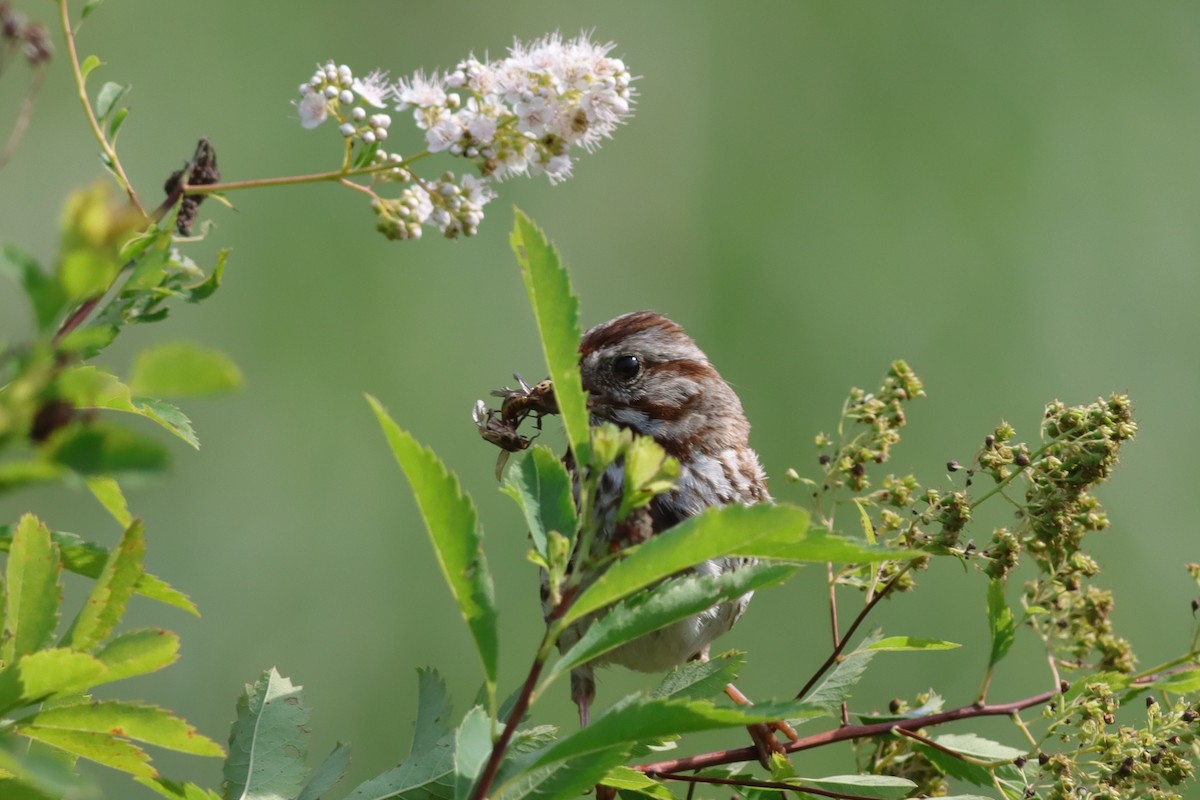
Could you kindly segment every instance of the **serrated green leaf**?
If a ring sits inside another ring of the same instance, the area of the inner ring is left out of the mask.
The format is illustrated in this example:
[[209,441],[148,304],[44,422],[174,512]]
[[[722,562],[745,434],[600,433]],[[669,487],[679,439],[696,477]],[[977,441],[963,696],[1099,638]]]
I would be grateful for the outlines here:
[[119,426],[99,421],[86,424],[74,423],[53,434],[42,450],[42,456],[53,463],[69,468],[82,475],[109,475],[127,473],[159,472],[167,468],[169,460],[166,450],[156,442]]
[[876,630],[864,638],[858,649],[842,659],[825,678],[805,699],[810,703],[832,710],[851,697],[850,691],[861,679],[871,660],[877,655],[878,651],[864,649],[881,639],[881,632]]
[[655,798],[659,800],[674,800],[675,796],[667,786],[639,771],[626,766],[618,766],[611,769],[598,783],[621,791],[623,795],[628,792],[632,792],[640,796]]
[[250,800],[254,798],[294,798],[303,787],[308,771],[306,764],[309,731],[308,726],[309,712],[303,703],[301,688],[272,668],[262,674],[254,685],[248,685],[237,703],[237,718],[230,731],[229,754],[224,764],[225,796],[231,799]]
[[[83,540],[75,534],[60,532],[52,532],[52,540],[58,546],[63,567],[71,572],[92,578],[98,578],[109,558],[109,550],[100,546]],[[135,584],[135,592],[149,598],[184,610],[199,617],[198,610],[188,597],[153,575],[144,572]],[[13,531],[10,526],[0,526],[0,552],[10,551]]]
[[762,504],[750,507],[737,505],[710,509],[677,525],[641,544],[626,551],[626,555],[610,567],[589,587],[584,591],[563,617],[563,623],[567,624],[674,574],[709,559],[733,554],[748,555],[766,544],[781,544],[799,561],[808,527],[808,514],[795,506]]
[[128,741],[106,733],[82,732],[43,728],[36,726],[27,726],[19,729],[21,735],[75,755],[138,777],[155,778],[158,772],[149,764],[149,756],[140,748]]
[[547,532],[556,530],[570,541],[574,539],[577,526],[577,515],[572,493],[571,479],[560,459],[547,447],[535,444],[519,462],[505,474],[502,491],[516,501],[524,516],[536,549],[543,558],[547,558]]
[[49,641],[57,625],[62,589],[60,578],[62,568],[58,548],[54,543],[48,529],[32,514],[25,514],[18,524],[13,538],[7,565],[4,623],[8,636],[0,649],[0,660],[11,666],[21,656],[36,651]]
[[102,733],[194,755],[223,757],[225,753],[217,743],[203,736],[184,720],[159,707],[119,701],[86,701],[71,705],[60,705],[44,709],[16,721],[19,727],[31,725],[44,729],[77,732]]
[[195,449],[199,449],[200,445],[197,435],[191,425],[191,421],[179,408],[168,402],[154,398],[138,396],[132,398],[132,403],[136,412],[155,422],[170,431]]
[[937,768],[950,777],[984,787],[994,786],[993,772],[1004,780],[1018,780],[1020,776],[1019,770],[1011,763],[1014,759],[1026,755],[1025,751],[1014,748],[971,734],[951,734],[939,736],[932,740],[940,746],[977,760],[994,762],[994,766],[990,767],[961,759],[935,748],[914,742],[914,747],[928,758]]
[[742,652],[732,651],[705,661],[691,661],[676,667],[664,677],[661,684],[652,695],[656,697],[671,697],[695,699],[709,698],[723,691],[724,687],[735,679],[738,671],[745,664],[745,656]]
[[15,282],[23,288],[32,306],[38,331],[43,332],[48,331],[53,325],[62,309],[66,299],[62,289],[54,278],[43,271],[38,263],[33,257],[14,245],[6,244],[4,248],[4,259],[0,261],[0,268]]
[[907,797],[916,786],[913,781],[900,777],[877,775],[837,775],[818,778],[806,778],[798,779],[798,783],[803,786],[811,786],[844,795],[853,795],[857,797],[869,797],[890,800]]
[[496,784],[500,787],[490,795],[498,800],[559,800],[578,797],[584,793],[612,769],[628,759],[630,751],[628,747],[617,746],[537,769],[521,771],[509,778],[501,775]]
[[43,701],[48,697],[82,691],[102,682],[106,672],[106,666],[96,658],[88,654],[61,648],[50,648],[27,654],[0,671],[0,713],[21,706]]
[[955,649],[962,646],[956,643],[905,636],[890,636],[878,640],[868,645],[864,645],[859,649],[866,650],[900,652],[905,651],[941,650]]
[[73,625],[71,640],[71,648],[82,651],[91,651],[112,632],[123,616],[129,599],[134,593],[134,586],[142,574],[145,550],[144,529],[140,521],[134,521],[125,531],[119,543],[110,554],[88,598]]
[[202,282],[183,288],[186,302],[197,303],[209,298],[220,286],[230,250],[223,249],[218,252],[216,264],[210,274]]
[[314,771],[296,800],[318,800],[337,784],[344,776],[349,765],[351,749],[349,744],[338,742],[334,749]]
[[80,69],[82,77],[85,81],[89,74],[102,64],[99,58],[94,54],[86,57],[82,63]]
[[206,789],[191,783],[180,783],[161,778],[152,779],[136,778],[134,780],[170,800],[222,800],[221,795],[213,790]]
[[534,769],[560,761],[622,745],[630,745],[640,740],[775,721],[787,718],[807,718],[824,715],[826,711],[806,702],[781,702],[731,708],[719,707],[705,701],[647,697],[634,695],[619,702],[588,726],[560,740],[545,750],[530,767]]
[[478,705],[469,710],[455,732],[454,766],[455,770],[455,797],[459,800],[467,800],[477,777],[482,769],[492,750],[491,730],[492,724],[490,717],[483,707]]
[[534,222],[519,209],[514,209],[514,227],[510,235],[510,243],[519,264],[534,316],[560,414],[562,418],[571,450],[575,453],[577,463],[588,462],[589,418],[579,368],[579,345],[582,334],[579,322],[578,300],[572,291],[569,278],[557,252]]
[[362,783],[347,796],[346,800],[389,800],[394,797],[406,800],[455,800],[454,759],[454,734],[450,733],[417,756],[411,757],[397,767]]
[[1005,599],[1004,592],[1005,582],[994,578],[989,584],[987,600],[989,630],[991,635],[991,648],[989,666],[996,665],[1007,653],[1015,640],[1015,624],[1013,614]]
[[112,111],[115,105],[123,95],[127,93],[131,87],[110,81],[103,84],[98,93],[94,106],[95,114],[98,120],[104,121]]
[[175,662],[179,655],[179,636],[167,630],[152,628],[126,632],[111,639],[95,653],[95,657],[108,668],[104,675],[105,683],[159,670]]
[[240,371],[222,352],[185,342],[158,345],[139,353],[135,361],[129,386],[133,395],[163,397],[200,396],[235,390],[242,385],[243,379]]
[[129,512],[127,502],[116,479],[108,476],[94,476],[85,479],[86,484],[93,495],[118,523],[125,529],[132,524],[132,517]]
[[452,732],[451,722],[452,706],[444,681],[438,671],[432,668],[418,668],[418,708],[413,740],[410,749],[410,758],[415,757],[431,749]]
[[198,440],[188,418],[174,405],[152,397],[134,397],[130,389],[114,376],[90,365],[69,369],[60,375],[57,384],[60,395],[78,407],[114,410],[142,416],[160,425],[195,448],[199,448]]
[[543,688],[562,673],[653,631],[690,617],[718,603],[729,601],[761,588],[780,584],[794,574],[796,566],[758,563],[716,575],[692,575],[669,580],[647,592],[639,593],[618,603],[601,618],[593,622],[575,644],[556,662],[543,683]]
[[432,541],[439,565],[469,627],[482,660],[490,694],[494,693],[498,660],[498,639],[492,581],[482,546],[482,534],[473,502],[463,491],[457,477],[449,471],[432,450],[419,444],[412,435],[397,425],[374,397],[367,395],[368,400],[384,432],[392,451],[408,480]]

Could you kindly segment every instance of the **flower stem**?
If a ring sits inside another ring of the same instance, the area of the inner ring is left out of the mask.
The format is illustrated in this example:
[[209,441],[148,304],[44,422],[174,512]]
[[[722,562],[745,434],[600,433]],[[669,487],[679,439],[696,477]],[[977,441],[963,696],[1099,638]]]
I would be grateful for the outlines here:
[[132,203],[144,217],[148,216],[123,168],[114,148],[107,140],[96,116],[87,93],[85,79],[82,73],[75,42],[75,33],[71,25],[68,4],[68,0],[58,0],[61,24],[68,52],[69,59],[78,95],[90,127],[111,169]]
[[193,186],[186,186],[184,191],[185,195],[202,195],[222,193],[244,189],[326,182],[344,182],[348,178],[372,174],[398,168],[406,168],[416,161],[429,155],[429,151],[422,151],[399,163],[388,163],[353,169],[340,169],[308,174],[244,180]]

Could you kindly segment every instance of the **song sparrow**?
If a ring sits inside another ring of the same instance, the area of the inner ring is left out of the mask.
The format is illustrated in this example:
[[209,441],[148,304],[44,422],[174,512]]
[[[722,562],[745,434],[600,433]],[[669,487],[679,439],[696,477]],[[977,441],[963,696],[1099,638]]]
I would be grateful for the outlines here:
[[[764,472],[748,441],[750,427],[738,397],[680,325],[653,311],[639,311],[621,316],[587,330],[580,345],[580,367],[593,425],[607,421],[653,439],[681,464],[676,486],[651,500],[642,536],[657,534],[711,506],[771,502]],[[692,659],[707,658],[711,642],[730,629],[748,606],[751,592],[731,601],[721,602],[692,617],[646,635],[571,671],[571,694],[585,726],[595,691],[594,667],[614,662],[638,671],[663,672]],[[595,504],[602,521],[600,546],[612,549],[631,543],[619,540],[630,535],[629,525],[616,526],[615,515],[622,495],[622,464],[618,461],[601,477]],[[694,566],[691,572],[713,576],[749,564],[746,558],[718,558]],[[586,629],[591,620],[584,619],[560,639],[559,646],[565,652]],[[764,744],[762,728],[752,731],[760,748],[779,749],[773,738]],[[730,696],[745,702],[731,685]],[[545,590],[542,604],[550,613]]]

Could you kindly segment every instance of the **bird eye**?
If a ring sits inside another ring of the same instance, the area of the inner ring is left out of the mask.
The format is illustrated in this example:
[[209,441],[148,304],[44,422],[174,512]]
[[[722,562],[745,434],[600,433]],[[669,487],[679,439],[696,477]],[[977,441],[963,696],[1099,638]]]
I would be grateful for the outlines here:
[[615,358],[612,363],[613,374],[620,379],[627,381],[631,380],[637,376],[641,369],[641,364],[638,358],[633,355],[622,355]]

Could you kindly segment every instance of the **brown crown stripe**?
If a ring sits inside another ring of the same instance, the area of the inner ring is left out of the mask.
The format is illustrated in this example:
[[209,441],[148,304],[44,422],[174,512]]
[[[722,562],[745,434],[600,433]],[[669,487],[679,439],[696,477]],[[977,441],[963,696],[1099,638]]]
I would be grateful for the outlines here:
[[657,374],[675,375],[684,378],[689,378],[696,381],[721,380],[713,367],[707,363],[688,359],[659,362],[652,365],[653,370]]
[[655,311],[644,310],[624,315],[588,333],[580,344],[580,355],[585,356],[614,342],[643,331],[659,327],[669,334],[684,335],[681,328],[675,323]]

